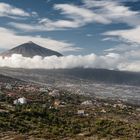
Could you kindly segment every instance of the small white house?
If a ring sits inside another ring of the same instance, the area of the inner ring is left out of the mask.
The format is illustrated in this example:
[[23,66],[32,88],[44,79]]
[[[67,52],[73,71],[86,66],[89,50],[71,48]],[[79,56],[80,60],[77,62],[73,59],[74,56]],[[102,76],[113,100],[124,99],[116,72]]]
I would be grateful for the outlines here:
[[49,92],[49,95],[55,97],[61,96],[60,95],[59,90],[54,90],[51,92]]
[[106,113],[106,111],[107,110],[103,109],[102,108],[101,113]]
[[48,89],[46,88],[41,87],[39,90],[41,92],[48,92]]
[[17,99],[13,101],[14,106],[15,105],[19,104],[18,99]]
[[11,90],[13,88],[11,84],[7,84],[5,88]]
[[83,110],[78,110],[77,114],[80,115],[84,115],[85,113],[85,111]]
[[22,104],[27,104],[27,99],[24,97],[14,100],[13,104],[18,105],[16,104],[24,105]]
[[113,106],[114,108],[119,107],[122,109],[127,108],[127,106],[123,104],[119,103],[120,104],[114,104]]
[[81,105],[92,106],[93,105],[92,101],[88,100],[83,102],[82,101]]

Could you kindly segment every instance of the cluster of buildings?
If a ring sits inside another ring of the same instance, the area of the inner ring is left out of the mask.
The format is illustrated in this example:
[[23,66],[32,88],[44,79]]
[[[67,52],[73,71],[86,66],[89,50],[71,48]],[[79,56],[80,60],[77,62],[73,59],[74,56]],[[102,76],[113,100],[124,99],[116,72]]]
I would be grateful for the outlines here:
[[0,90],[4,89],[7,90],[14,90],[18,91],[33,92],[37,92],[35,91],[39,92],[37,91],[44,92],[48,92],[48,88],[39,86],[35,84],[25,83],[17,83],[19,82],[11,83],[6,83],[0,82]]
[[[36,94],[43,93],[44,96],[48,96],[54,98],[53,102],[49,105],[49,108],[53,108],[57,109],[57,108],[66,106],[67,104],[67,103],[63,101],[58,97],[62,96],[60,95],[60,91],[56,89],[53,89],[41,86],[31,84],[27,84],[23,83],[24,84],[18,83],[14,84],[6,83],[0,83],[0,94],[4,93],[7,97],[9,97],[13,99],[13,105],[24,105],[26,104],[36,102],[40,100],[35,100],[33,101],[32,99],[28,98],[28,94],[27,96],[23,96],[25,95],[20,93],[32,93],[33,98]],[[100,108],[100,112],[102,113],[106,113],[108,111],[103,107],[108,106],[110,106],[110,104],[112,108],[117,108],[124,109],[128,107],[120,101],[113,103],[113,104],[101,102],[96,100],[97,99],[93,99],[91,100],[86,100],[82,102],[79,106],[81,107],[77,109],[77,114],[80,116],[86,116],[90,115],[86,112],[86,108]]]

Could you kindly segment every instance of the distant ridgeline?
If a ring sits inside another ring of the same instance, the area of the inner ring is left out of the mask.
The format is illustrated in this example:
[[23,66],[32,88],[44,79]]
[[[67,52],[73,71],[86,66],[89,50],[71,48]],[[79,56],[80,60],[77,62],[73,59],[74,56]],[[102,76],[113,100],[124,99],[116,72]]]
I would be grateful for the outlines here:
[[[63,82],[65,83],[69,82],[74,83],[76,82],[77,84],[81,82],[81,79],[83,82],[86,81],[92,82],[99,83],[97,82],[101,83],[118,84],[135,85],[140,86],[140,73],[136,72],[119,71],[102,69],[92,69],[88,68],[86,69],[82,68],[66,69],[49,69],[51,70],[43,69],[19,69],[5,68],[1,68],[0,71],[1,74],[8,74],[8,73],[12,76],[17,78],[18,79],[22,78],[23,79],[28,80],[32,80],[37,82],[46,83],[52,82],[54,81],[59,83]],[[39,76],[40,78],[37,77]]]

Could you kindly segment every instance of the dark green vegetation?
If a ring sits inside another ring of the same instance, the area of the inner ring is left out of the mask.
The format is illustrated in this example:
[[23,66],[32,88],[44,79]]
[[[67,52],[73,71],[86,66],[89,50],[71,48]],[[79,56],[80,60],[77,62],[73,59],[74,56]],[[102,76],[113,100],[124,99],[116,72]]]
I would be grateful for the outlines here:
[[[32,136],[35,138],[53,139],[59,140],[64,138],[71,139],[85,139],[92,138],[92,140],[96,138],[99,139],[103,138],[106,140],[116,139],[121,140],[140,140],[140,124],[139,111],[136,110],[136,107],[128,106],[130,105],[116,104],[113,102],[108,102],[101,100],[92,100],[93,104],[94,105],[90,106],[81,105],[82,102],[90,98],[84,96],[67,93],[65,91],[61,91],[59,97],[56,99],[64,103],[62,104],[64,105],[54,106],[55,98],[44,93],[37,94],[34,96],[35,100],[40,97],[40,101],[38,101],[23,105],[19,105],[13,106],[12,103],[12,98],[4,98],[0,104],[0,109],[3,111],[0,111],[0,130],[1,134],[7,132],[15,132],[18,134],[27,135],[28,137]],[[84,114],[80,115],[76,114],[78,110],[84,110]],[[32,95],[28,94],[26,96],[30,97]]]

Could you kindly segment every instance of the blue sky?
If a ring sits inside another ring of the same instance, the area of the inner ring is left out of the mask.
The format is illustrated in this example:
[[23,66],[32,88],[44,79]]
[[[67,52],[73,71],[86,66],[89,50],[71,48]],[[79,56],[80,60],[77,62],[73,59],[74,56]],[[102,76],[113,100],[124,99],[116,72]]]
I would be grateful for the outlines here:
[[[84,55],[92,53],[99,55],[108,53],[117,53],[122,54],[127,52],[130,53],[133,51],[140,52],[139,45],[140,47],[140,0],[39,0],[0,0],[0,51],[5,50],[16,46],[20,44],[31,40],[36,43],[48,48],[59,51],[65,55],[69,54],[73,54],[75,55],[80,54]],[[128,58],[131,59],[139,59],[137,58]]]

